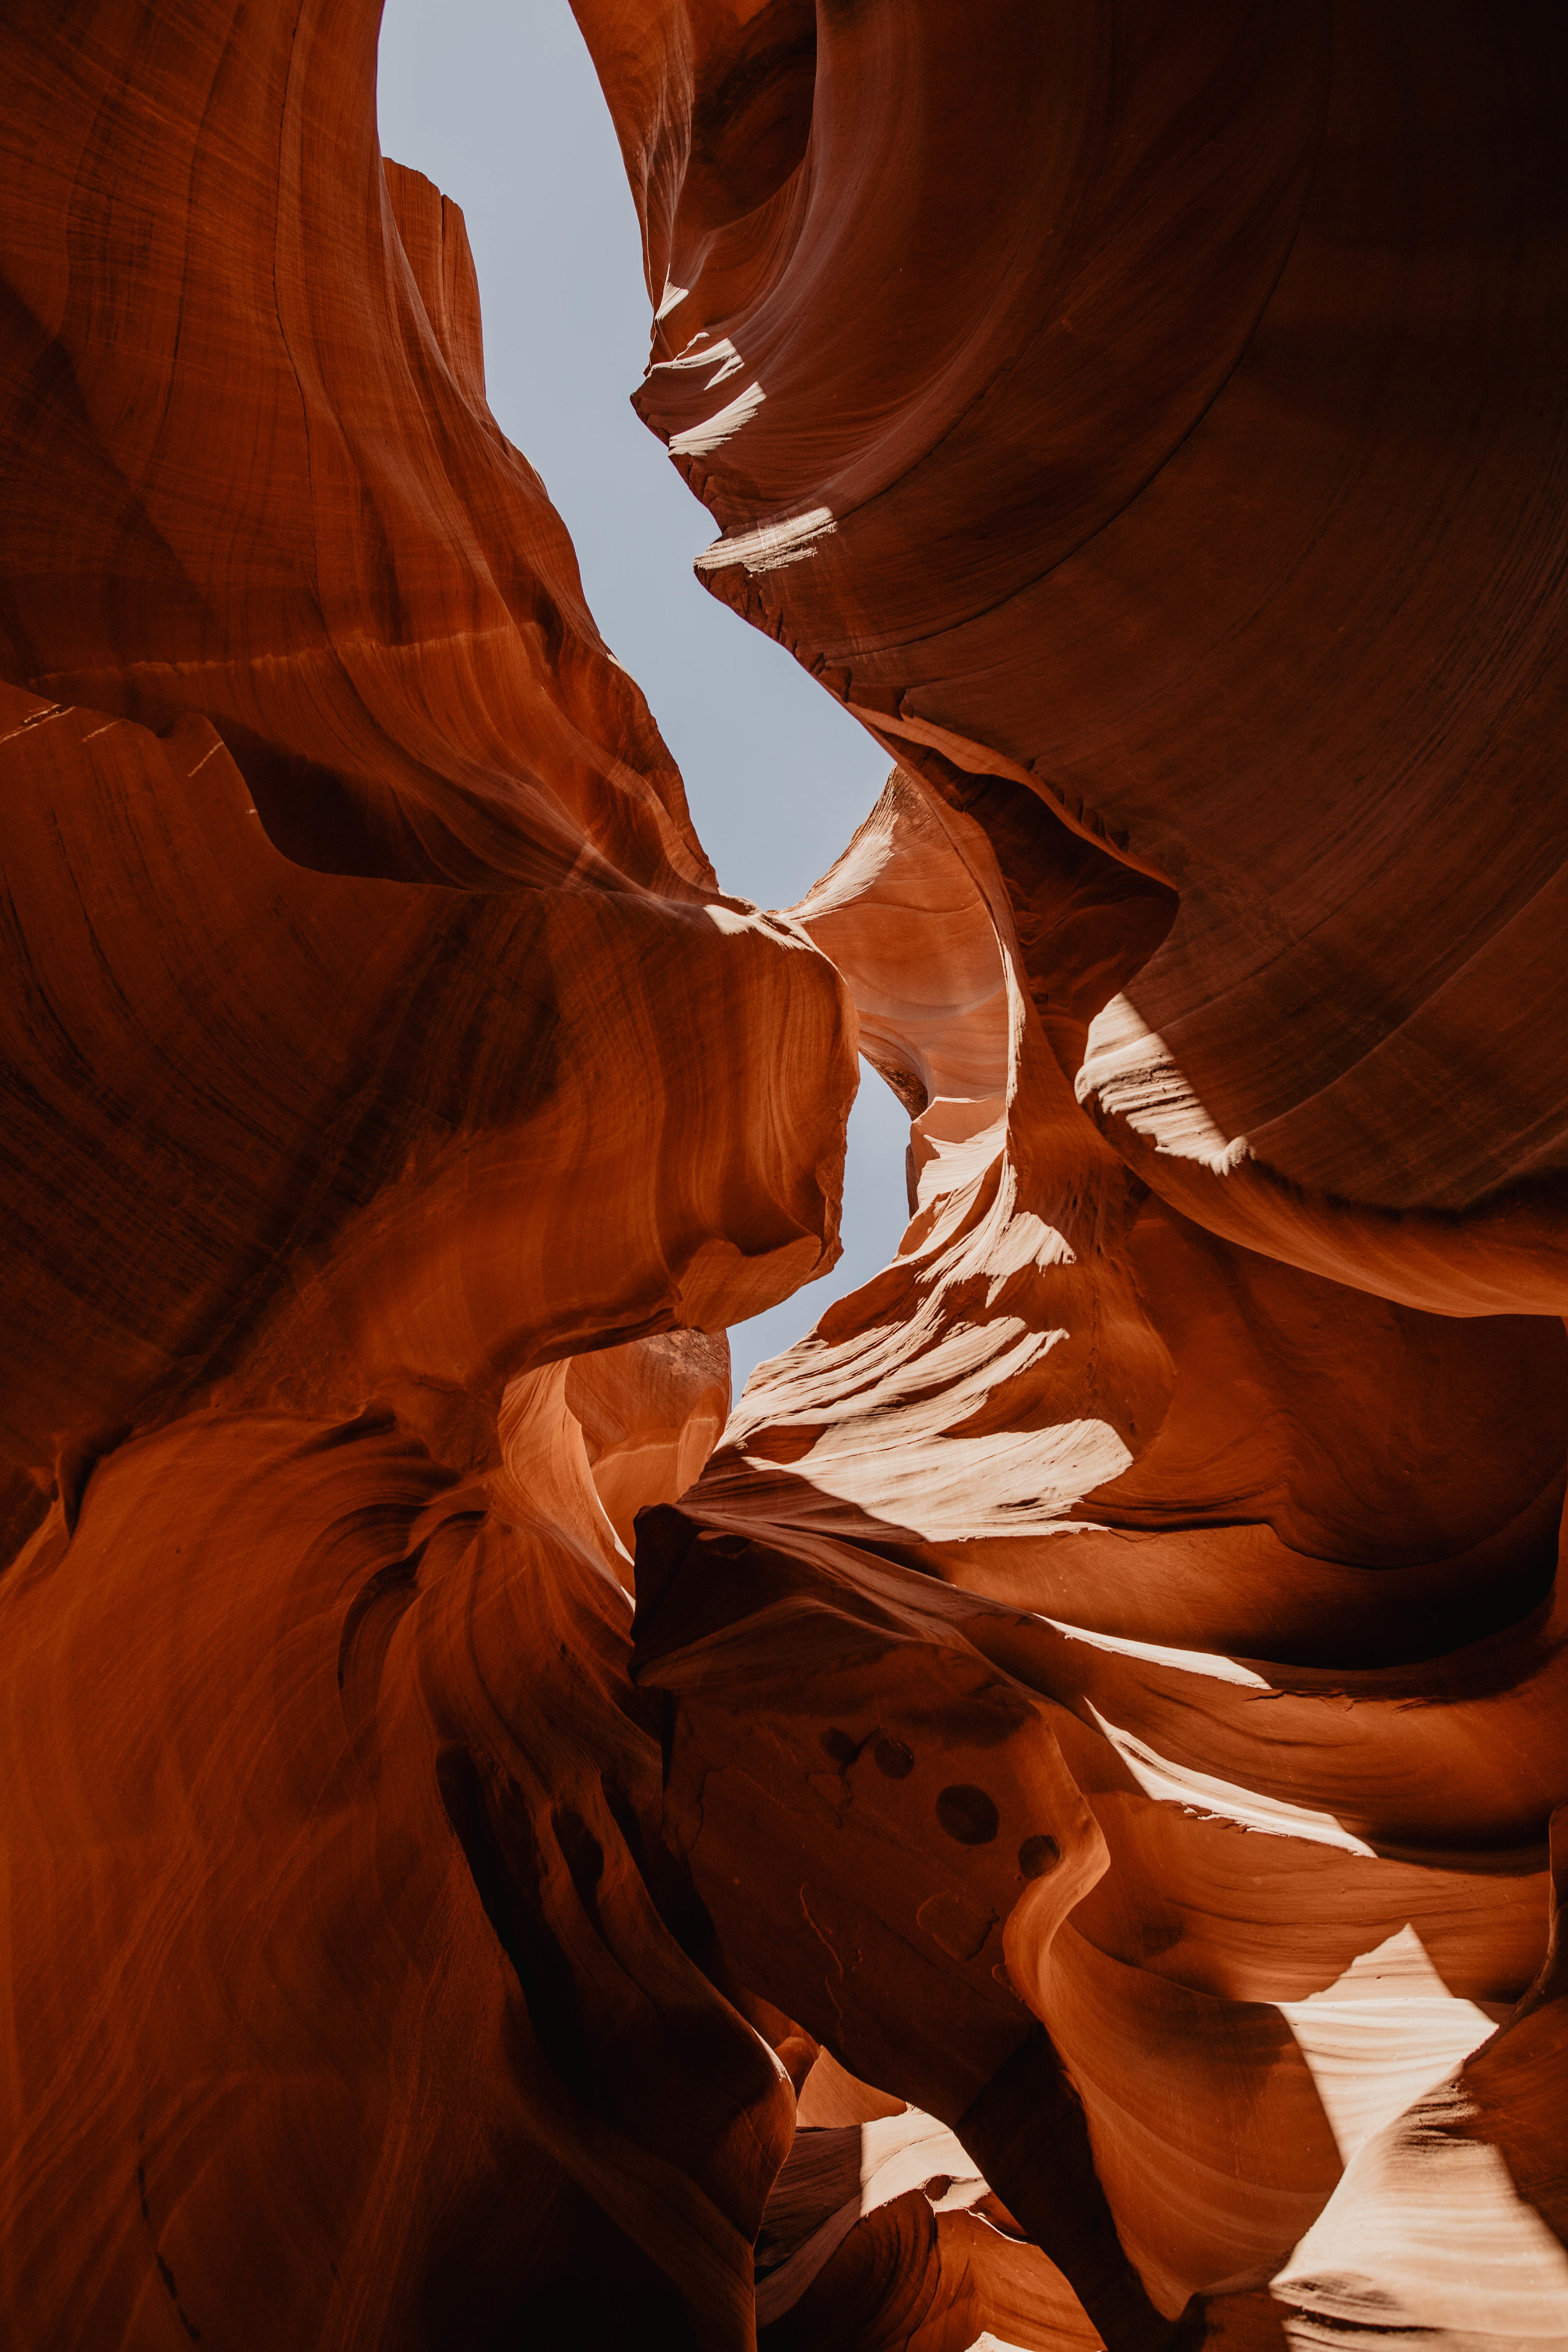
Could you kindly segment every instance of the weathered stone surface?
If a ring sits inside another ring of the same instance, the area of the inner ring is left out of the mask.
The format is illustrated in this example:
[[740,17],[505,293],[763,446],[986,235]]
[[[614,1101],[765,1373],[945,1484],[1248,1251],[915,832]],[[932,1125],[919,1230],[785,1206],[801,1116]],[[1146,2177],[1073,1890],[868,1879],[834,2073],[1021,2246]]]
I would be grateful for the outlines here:
[[[640,406],[723,530],[700,564],[713,589],[787,645],[912,765],[973,795],[1005,778],[1180,892],[1180,917],[1129,991],[1221,1146],[1245,1138],[1263,1207],[1243,1238],[1289,1244],[1292,1212],[1317,1224],[1342,1280],[1370,1213],[1394,1265],[1424,1253],[1398,1213],[1443,1210],[1454,1239],[1502,1223],[1521,1259],[1495,1306],[1562,1300],[1556,1221],[1536,1222],[1564,1172],[1563,1024],[1544,1018],[1563,921],[1561,467],[1564,432],[1562,216],[1553,166],[1564,94],[1563,27],[1553,10],[1362,0],[1350,8],[1229,5],[987,9],[983,28],[942,0],[874,8],[577,0],[646,216],[650,287],[664,304]],[[1161,1155],[1142,1173],[1206,1223],[1240,1213]]]
[[[704,576],[862,718],[897,762],[881,803],[805,902],[773,915],[721,893],[643,698],[598,639],[562,524],[486,409],[477,286],[457,209],[376,150],[374,0],[216,8],[17,7],[0,32],[0,363],[5,1331],[0,1348],[5,1982],[0,2288],[7,2341],[103,2352],[201,2344],[411,2352],[644,2341],[854,2352],[1407,2342],[1496,2352],[1568,2343],[1562,1904],[1568,1655],[1555,1574],[1568,1444],[1561,1009],[1562,25],[1545,8],[1165,6],[577,0],[645,219],[656,350],[638,403],[721,526]],[[725,1330],[831,1264],[857,1047],[910,1112],[910,1225],[895,1260],[730,1401]]]
[[[1015,2042],[1043,2029],[1082,2103],[1089,2152],[993,2129],[983,2169],[1071,2280],[1110,2343],[1159,2339],[1105,2249],[1103,2204],[1152,2303],[1225,2340],[1327,2342],[1348,2326],[1467,2346],[1568,2341],[1560,2197],[1568,2053],[1552,1996],[1528,1992],[1547,1937],[1546,1825],[1565,1788],[1557,1561],[1564,1431],[1562,897],[1562,205],[1544,191],[1563,104],[1563,32],[1545,9],[1008,8],[734,9],[578,0],[647,222],[656,352],[638,404],[721,528],[700,572],[872,726],[900,766],[880,811],[797,914],[851,983],[868,1054],[911,1110],[911,1224],[894,1264],[754,1379],[696,1490],[645,1526],[636,1673],[675,1701],[666,1811],[727,1948],[847,2064],[973,2133],[956,2057],[989,2065],[1005,2031],[991,1986],[1019,1994]],[[974,2314],[879,2210],[843,2242],[911,2341],[963,2341]],[[1017,1712],[988,1759],[942,1761],[963,1711],[924,1696],[930,1643]],[[1021,1862],[999,1886],[1028,1787],[1072,1906],[1025,1932],[1040,1896]],[[994,1842],[949,1844],[930,1770],[993,1807]],[[1104,1853],[1046,1792],[1047,1763],[1082,1792]],[[891,1801],[868,1761],[881,1739],[920,1759]],[[733,1860],[760,1841],[777,1857],[771,1895]]]
[[719,893],[647,709],[593,629],[563,526],[485,410],[477,300],[460,215],[374,145],[374,9],[146,10],[14,11],[5,30],[4,621],[5,1323],[0,1412],[12,1535],[0,1594],[7,1948],[0,2268],[5,2339],[40,2346],[480,2344],[573,2326],[607,2341],[646,2326],[718,2347],[752,2340],[752,2240],[794,2124],[788,2080],[706,1967],[661,1843],[658,1720],[628,1683],[632,1511],[689,1484],[728,1410],[725,1328],[832,1260],[856,1024],[839,979],[803,933]]

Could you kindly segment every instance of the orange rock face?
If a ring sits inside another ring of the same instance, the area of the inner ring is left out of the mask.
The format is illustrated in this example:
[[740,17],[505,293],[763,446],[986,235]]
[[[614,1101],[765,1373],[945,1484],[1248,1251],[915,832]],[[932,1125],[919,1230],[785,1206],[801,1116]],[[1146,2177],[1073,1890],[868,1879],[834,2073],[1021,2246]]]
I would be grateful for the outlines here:
[[[460,215],[376,148],[372,0],[194,8],[18,7],[5,25],[0,656],[6,1195],[0,1705],[5,1845],[0,2310],[22,2347],[422,2352],[642,2342],[844,2352],[1422,2343],[1500,2352],[1568,2343],[1568,2015],[1563,1979],[1568,1651],[1556,1572],[1568,1441],[1561,950],[1562,27],[1535,6],[954,8],[949,0],[577,0],[645,222],[656,346],[638,404],[717,519],[708,583],[815,670],[896,762],[883,801],[805,902],[773,915],[721,892],[645,702],[597,637],[563,525],[487,412],[477,291]],[[725,1331],[831,1264],[858,1049],[910,1111],[910,1227],[894,1262],[754,1378],[731,1415]]]
[[480,2344],[573,2323],[607,2340],[643,2324],[727,2346],[752,2334],[752,2242],[794,2124],[789,2082],[720,1985],[661,1848],[658,1715],[629,1684],[631,1514],[689,1483],[728,1410],[727,1323],[774,1302],[832,1256],[857,1026],[842,982],[806,935],[720,894],[644,702],[596,637],[563,526],[485,410],[475,288],[460,217],[417,175],[381,165],[374,122],[374,9],[24,12],[5,27],[5,678],[7,1255],[3,1424],[13,1559],[3,1580],[7,1990],[0,2235],[5,2340],[55,2346]]

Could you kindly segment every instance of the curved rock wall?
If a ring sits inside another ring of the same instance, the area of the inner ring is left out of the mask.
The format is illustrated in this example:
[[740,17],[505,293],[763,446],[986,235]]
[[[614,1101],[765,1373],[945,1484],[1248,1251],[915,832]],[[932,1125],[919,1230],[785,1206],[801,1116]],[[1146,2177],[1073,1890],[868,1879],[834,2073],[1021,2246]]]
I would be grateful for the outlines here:
[[374,144],[374,6],[18,11],[5,26],[4,619],[5,1318],[3,1432],[11,1531],[0,1595],[7,1898],[0,2287],[6,2341],[42,2347],[479,2345],[572,2326],[607,2342],[646,2326],[719,2347],[752,2340],[752,2237],[794,2126],[788,2077],[730,1998],[659,1842],[658,1718],[628,1682],[632,1514],[689,1483],[729,1408],[725,1329],[832,1261],[857,1024],[842,982],[805,933],[719,893],[645,703],[595,634],[560,520],[485,409],[477,297],[460,215]]
[[[1160,2340],[1155,2309],[1214,2335],[1309,2344],[1363,2329],[1459,2344],[1568,2342],[1562,2014],[1533,1982],[1548,1937],[1547,1821],[1564,1795],[1556,1564],[1565,1425],[1557,901],[1562,887],[1560,483],[1562,26],[1546,9],[1023,8],[719,8],[579,0],[646,219],[655,357],[637,404],[721,527],[700,573],[873,728],[900,766],[884,804],[798,915],[849,981],[868,1055],[911,1109],[911,1223],[894,1265],[753,1380],[720,1450],[679,1512],[645,1522],[637,1674],[675,1698],[667,1811],[728,1949],[845,2063],[949,2121],[1112,2343]],[[1006,2035],[993,1985],[1019,1999],[996,2087],[1051,2050],[1088,2127],[1079,2152],[1038,2075],[1010,2137],[967,2103]],[[1006,1717],[984,1769],[924,1680],[962,1631],[963,1670]],[[967,2344],[975,2309],[906,2248],[891,2273],[920,2272]],[[738,1864],[765,1820],[780,1865],[769,1902]],[[1063,1761],[1104,1843],[1063,1806]],[[875,1760],[887,1742],[913,1759],[892,1790]]]
[[[987,9],[983,30],[943,0],[821,9],[809,72],[810,9],[578,0],[646,213],[656,357],[637,404],[722,528],[700,566],[714,590],[776,636],[927,776],[1005,777],[1180,891],[1180,916],[1131,993],[1222,1135],[1294,1190],[1369,1208],[1497,1214],[1496,1195],[1562,1174],[1562,1073],[1538,1016],[1561,927],[1562,804],[1550,788],[1561,726],[1562,221],[1554,173],[1565,64],[1557,14],[1546,7],[1226,5]],[[738,83],[791,124],[792,167],[755,203],[752,138],[714,150],[712,114]]]
[[[6,1789],[0,2297],[9,2339],[80,2352],[661,2343],[842,2352],[1412,2342],[1500,2351],[1568,2344],[1568,2030],[1558,1932],[1568,1766],[1558,1547],[1568,1437],[1559,995],[1563,27],[1534,5],[952,6],[949,0],[577,0],[645,224],[655,353],[637,403],[720,526],[701,574],[873,729],[895,766],[882,802],[805,902],[770,914],[720,891],[646,705],[597,637],[562,523],[486,408],[477,286],[457,208],[375,145],[374,0],[191,8],[19,5],[0,30],[0,443],[6,1260],[0,1714]],[[731,1401],[724,1330],[831,1265],[857,1049],[910,1110],[910,1226],[895,1260]]]

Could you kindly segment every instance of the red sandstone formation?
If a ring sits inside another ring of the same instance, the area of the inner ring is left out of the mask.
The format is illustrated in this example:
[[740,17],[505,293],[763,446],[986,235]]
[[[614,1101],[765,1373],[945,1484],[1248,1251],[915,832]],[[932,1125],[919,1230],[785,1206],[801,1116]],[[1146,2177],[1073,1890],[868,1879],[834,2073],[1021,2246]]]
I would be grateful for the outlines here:
[[688,1484],[727,1410],[724,1324],[776,1300],[832,1256],[855,1032],[840,981],[805,937],[719,894],[646,707],[594,632],[562,525],[484,409],[477,305],[460,217],[416,174],[382,170],[374,127],[374,9],[181,11],[14,11],[5,26],[5,677],[7,1250],[4,1438],[16,1557],[2,1583],[8,1999],[0,2199],[2,2332],[18,2347],[468,2345],[668,2326],[713,2347],[751,2340],[753,2236],[794,2124],[788,2081],[716,1980],[661,1847],[658,1717],[627,1680],[631,1512]]
[[578,0],[641,203],[659,326],[640,408],[723,528],[701,566],[714,590],[777,636],[935,784],[989,810],[1008,782],[1180,893],[1180,917],[1130,992],[1162,1068],[1204,1106],[1216,1156],[1232,1144],[1248,1163],[1239,1186],[1165,1139],[1139,1156],[1144,1178],[1236,1238],[1345,1280],[1382,1256],[1375,1288],[1420,1287],[1422,1305],[1558,1306],[1563,1287],[1549,1187],[1563,1165],[1562,1040],[1538,1015],[1563,928],[1563,808],[1551,788],[1562,721],[1560,156],[1564,59],[1559,12],[1534,5],[1162,5],[1053,8],[1011,0],[973,19],[942,0],[882,7]]
[[[1444,2311],[1363,2244],[1378,2216],[1329,2203],[1348,2158],[1501,2022],[1539,1967],[1550,1909],[1539,1831],[1568,1778],[1566,1654],[1550,1593],[1567,1402],[1560,1326],[1545,1318],[1437,1319],[1217,1243],[1149,1196],[1079,1118],[987,915],[985,840],[898,778],[836,872],[795,911],[851,980],[872,1049],[915,1098],[916,1215],[896,1264],[756,1377],[694,1494],[642,1524],[637,1680],[676,1700],[666,1811],[731,1963],[859,2071],[947,2121],[1076,2289],[1108,2342],[1140,2340],[1064,2211],[1064,2128],[1038,2084],[1030,2011],[1071,2075],[1118,2237],[1156,2303],[1173,2315],[1194,2293],[1251,2302],[1328,2210],[1342,2269],[1318,2291],[1330,2319],[1361,2315],[1357,2266],[1425,2325]],[[1435,2202],[1482,2193],[1521,2336],[1562,2311],[1568,2263],[1493,2163],[1483,2133],[1468,2189],[1438,2178]],[[1562,2078],[1500,2140],[1559,2223]],[[1028,2066],[1030,2145],[995,2146],[985,2103],[1016,2065]],[[743,1870],[763,1828],[777,1879]],[[1369,1381],[1388,1398],[1374,1433],[1365,1428]],[[1062,1108],[1037,1141],[1053,1076]]]
[[[1470,2352],[1568,2345],[1568,2017],[1563,1979],[1568,1646],[1554,1578],[1568,1444],[1559,1031],[1562,26],[1536,6],[953,6],[951,0],[577,0],[645,220],[657,341],[639,404],[721,525],[703,573],[875,730],[898,766],[879,805],[805,902],[777,917],[720,892],[644,702],[597,638],[562,524],[486,410],[477,293],[459,214],[375,145],[374,0],[196,10],[91,0],[5,22],[0,748],[5,789],[6,1559],[0,1591],[6,1846],[0,2297],[7,2341],[74,2352],[372,2352],[644,2342],[838,2352],[1421,2343]],[[910,1111],[910,1224],[895,1261],[730,1402],[724,1331],[830,1263],[856,1045]]]
[[[911,1225],[895,1264],[758,1378],[680,1514],[644,1523],[637,1676],[675,1698],[667,1813],[731,1959],[850,2064],[951,2122],[1114,2343],[1147,2335],[1127,2265],[1162,2312],[1205,2295],[1209,2330],[1419,2328],[1455,2344],[1568,2341],[1568,2051],[1552,1974],[1530,1994],[1548,1929],[1545,1823],[1568,1792],[1555,1561],[1565,1423],[1558,943],[1563,926],[1560,204],[1564,38],[1544,9],[1047,9],[626,7],[579,0],[646,222],[656,353],[637,404],[721,526],[702,574],[879,733],[903,777],[799,917],[851,982],[868,1053],[911,1108]],[[1044,2091],[1003,2151],[968,2107],[1009,2032],[1067,2070],[1088,2128],[1076,2165]],[[1000,1715],[985,1773],[918,1667],[933,1638]],[[764,1819],[778,1877],[734,1879]],[[1093,2190],[1110,2211],[1123,2266],[1094,2251]],[[1102,1844],[1062,1802],[1063,1763]]]

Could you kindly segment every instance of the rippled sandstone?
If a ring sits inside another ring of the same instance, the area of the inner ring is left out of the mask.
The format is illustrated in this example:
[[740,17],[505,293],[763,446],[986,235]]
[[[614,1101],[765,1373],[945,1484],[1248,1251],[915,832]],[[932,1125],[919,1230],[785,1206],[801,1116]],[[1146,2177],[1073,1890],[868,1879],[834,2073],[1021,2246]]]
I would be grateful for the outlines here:
[[[1167,2319],[1224,2341],[1568,2342],[1568,2071],[1546,1848],[1566,1784],[1556,1566],[1563,1460],[1563,601],[1562,24],[1546,9],[1206,7],[715,7],[578,0],[644,216],[656,338],[638,407],[721,526],[700,573],[873,729],[899,765],[885,802],[797,915],[851,984],[867,1053],[910,1108],[910,1225],[894,1264],[754,1379],[696,1489],[643,1523],[636,1676],[673,1699],[666,1815],[731,1959],[849,2068],[945,2121],[1113,2345],[1160,2341]],[[1023,2316],[937,2200],[896,2253],[879,2210],[806,2285],[815,2344],[1071,2340],[1047,2293]],[[835,2265],[858,2319],[834,2322]]]
[[[477,286],[457,208],[376,149],[374,4],[154,8],[15,9],[4,54],[0,758],[7,782],[4,1685],[7,1970],[0,2305],[22,2345],[447,2347],[658,2341],[853,2352],[1340,2344],[1568,2345],[1568,2030],[1558,1934],[1568,1741],[1557,1552],[1568,1434],[1559,999],[1563,28],[1536,6],[952,8],[949,0],[577,0],[644,220],[656,346],[638,404],[721,527],[701,572],[875,731],[896,766],[879,805],[800,907],[767,915],[720,891],[645,702],[597,637],[560,519],[486,408]],[[731,1401],[724,1331],[831,1264],[857,1048],[910,1112],[910,1226],[895,1260]]]
[[728,1410],[725,1328],[832,1260],[856,1028],[842,982],[805,934],[719,892],[644,701],[597,637],[562,524],[485,408],[477,294],[460,215],[375,145],[374,9],[153,10],[14,11],[5,29],[5,650],[6,1278],[3,1418],[13,1559],[0,1582],[8,1913],[0,2279],[6,2340],[38,2347],[453,2345],[662,2326],[708,2346],[752,2339],[752,2242],[794,2125],[789,2083],[694,1946],[678,1879],[661,1858],[658,1717],[628,1682],[632,1512],[689,1484]]

